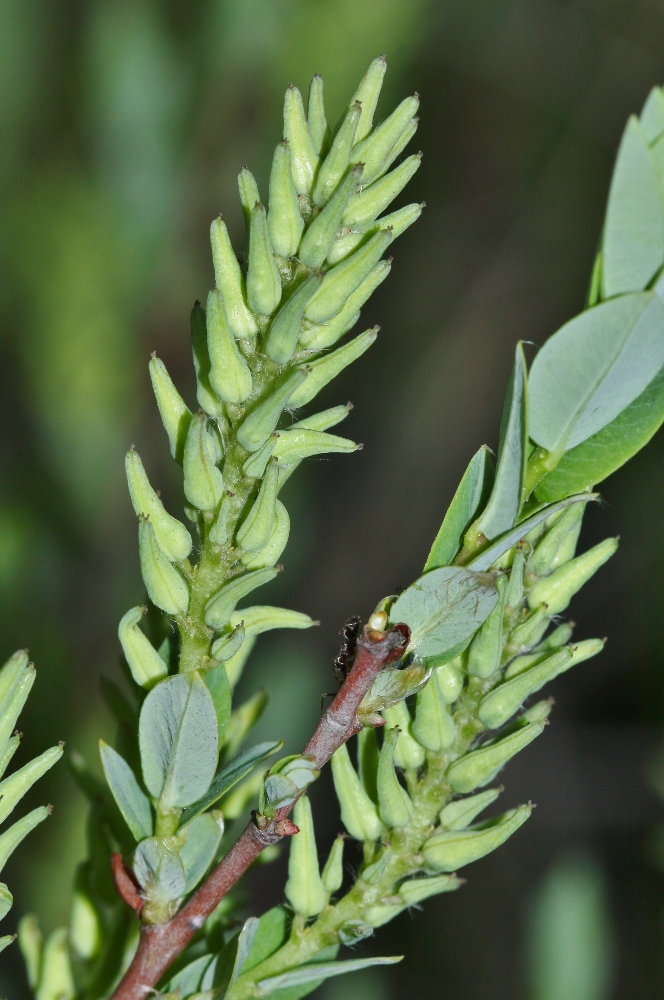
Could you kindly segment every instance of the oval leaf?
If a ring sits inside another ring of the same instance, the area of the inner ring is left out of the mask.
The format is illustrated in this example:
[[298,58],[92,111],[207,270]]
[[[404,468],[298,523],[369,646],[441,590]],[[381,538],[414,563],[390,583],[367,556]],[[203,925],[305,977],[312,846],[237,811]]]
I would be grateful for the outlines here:
[[482,510],[488,499],[494,477],[494,472],[488,448],[483,445],[470,462],[448,509],[430,552],[424,568],[424,572],[450,564],[459,550],[463,536],[470,525]]
[[264,742],[253,747],[241,754],[220,770],[213,780],[209,788],[204,796],[184,810],[181,817],[180,826],[183,826],[216,802],[251,770],[258,764],[273,754],[283,746],[283,741],[276,742]]
[[185,893],[191,892],[204,876],[212,863],[218,849],[223,831],[223,821],[220,814],[207,813],[198,817],[190,823],[187,829],[187,839],[180,851],[180,856],[184,869],[186,881]]
[[140,787],[133,771],[121,755],[100,739],[100,754],[106,780],[122,814],[136,842],[153,835],[153,822],[150,802]]

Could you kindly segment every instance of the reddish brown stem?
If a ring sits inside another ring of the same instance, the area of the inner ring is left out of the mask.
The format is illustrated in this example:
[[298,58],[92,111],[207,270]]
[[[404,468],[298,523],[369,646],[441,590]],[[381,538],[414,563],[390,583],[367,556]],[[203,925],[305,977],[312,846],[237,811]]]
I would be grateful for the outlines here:
[[117,892],[121,897],[135,912],[139,917],[143,906],[143,900],[140,895],[137,885],[133,877],[124,864],[121,853],[113,853],[111,856],[111,862],[113,877]]
[[[128,970],[113,995],[112,1000],[143,1000],[156,985],[174,960],[185,948],[219,903],[266,847],[274,844],[298,828],[284,822],[292,808],[292,804],[280,810],[266,828],[260,829],[252,819],[233,846],[203,884],[174,918],[165,925],[143,925],[137,952]],[[326,764],[338,747],[362,728],[357,718],[359,705],[376,677],[386,664],[401,657],[408,637],[406,626],[397,626],[385,634],[365,627],[357,644],[357,651],[352,669],[334,700],[319,722],[303,753],[314,757],[319,768]]]

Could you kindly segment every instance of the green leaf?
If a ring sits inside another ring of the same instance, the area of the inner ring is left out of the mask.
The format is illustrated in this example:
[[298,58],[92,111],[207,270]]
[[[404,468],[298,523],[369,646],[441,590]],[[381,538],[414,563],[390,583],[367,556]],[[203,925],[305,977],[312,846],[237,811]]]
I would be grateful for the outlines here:
[[474,634],[488,616],[498,600],[498,594],[493,577],[460,567],[445,567],[429,571],[403,592],[391,608],[390,619],[391,623],[403,622],[411,628],[410,648],[421,657],[448,655],[451,659],[465,649]]
[[231,715],[232,699],[232,693],[225,667],[222,662],[212,669],[201,673],[202,678],[212,698],[217,719],[219,747],[222,744],[226,728]]
[[186,881],[185,893],[191,892],[204,876],[212,863],[218,849],[223,831],[223,820],[220,814],[206,813],[193,820],[186,828],[187,839],[180,851],[180,856],[184,869]]
[[133,870],[139,884],[151,902],[159,905],[176,901],[184,895],[186,887],[185,873],[182,861],[176,849],[161,838],[151,837],[140,842],[135,852]]
[[267,993],[280,989],[307,984],[314,981],[321,982],[328,978],[375,966],[391,965],[400,962],[404,956],[395,956],[391,957],[379,957],[338,962],[305,965],[276,976],[269,977],[258,982],[258,987]]
[[164,991],[168,993],[174,993],[179,991],[180,995],[184,997],[188,997],[200,987],[202,978],[213,959],[212,954],[206,954],[189,963],[172,976]]
[[648,142],[652,144],[664,133],[664,96],[660,87],[654,86],[650,92],[642,110],[640,118],[641,125]]
[[565,454],[556,468],[540,481],[535,490],[535,497],[542,502],[549,502],[594,487],[623,465],[650,441],[664,420],[664,369],[662,369],[645,390],[614,420],[600,431]]
[[512,529],[499,538],[469,563],[469,568],[479,572],[486,572],[497,560],[543,521],[573,503],[579,502],[586,503],[597,499],[597,494],[591,493],[582,493],[546,506],[521,522]]
[[423,572],[448,565],[452,562],[460,547],[463,535],[485,505],[494,479],[494,471],[488,448],[483,445],[474,456],[464,474],[445,516],[427,559]]
[[656,294],[650,292],[629,295],[598,305],[574,318],[549,339],[536,356],[530,375],[530,433],[533,441],[557,455],[583,442],[611,422],[645,390],[664,364],[664,304]]
[[277,906],[264,913],[259,921],[254,937],[243,966],[243,972],[246,973],[276,952],[287,941],[290,920],[286,909],[282,906]]
[[264,742],[253,747],[238,756],[218,772],[204,796],[183,811],[180,823],[181,827],[188,823],[196,816],[202,813],[217,801],[250,771],[257,765],[283,747],[283,741],[276,742]]
[[603,239],[603,298],[609,298],[622,293],[639,291],[645,288],[664,262],[664,223],[661,192],[655,165],[644,130],[633,115],[627,124],[618,153],[610,190]]
[[102,740],[99,740],[100,754],[106,779],[117,804],[136,842],[153,835],[153,823],[152,812],[149,800],[140,787],[133,772],[122,756]]
[[200,798],[207,791],[214,776],[218,755],[218,724],[213,699],[198,673],[170,676],[151,690],[142,706],[139,724],[139,742],[144,781],[149,793],[160,800],[163,808],[186,807]]
[[35,827],[46,819],[50,813],[50,808],[42,806],[33,810],[8,828],[0,837],[0,872],[3,869],[9,857],[22,841]]
[[515,361],[507,391],[502,418],[498,459],[494,485],[486,508],[475,523],[473,530],[477,535],[482,534],[489,539],[494,539],[515,524],[520,508],[527,456],[528,434],[528,394],[526,362],[521,343],[516,348]]

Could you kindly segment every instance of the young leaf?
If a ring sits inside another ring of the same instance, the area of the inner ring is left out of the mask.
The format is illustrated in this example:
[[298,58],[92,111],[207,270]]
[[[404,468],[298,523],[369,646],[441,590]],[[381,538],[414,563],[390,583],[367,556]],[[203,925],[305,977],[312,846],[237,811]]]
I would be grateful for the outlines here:
[[276,952],[287,940],[289,925],[289,916],[284,906],[276,906],[266,912],[259,920],[257,929],[243,966],[243,972],[246,973]]
[[269,977],[258,982],[258,986],[267,993],[316,981],[321,982],[328,978],[356,971],[370,967],[395,964],[401,961],[404,956],[395,956],[350,960],[341,962],[313,964],[300,967],[279,975]]
[[196,801],[207,791],[214,776],[218,754],[218,726],[214,704],[210,693],[198,673],[171,676],[154,688],[147,696],[141,710],[139,726],[139,742],[144,780],[150,794],[160,799],[164,808],[185,807]]
[[180,856],[184,869],[186,882],[185,893],[191,892],[204,876],[214,859],[221,840],[224,824],[220,813],[209,813],[196,817],[187,828],[187,839],[180,851]]
[[153,835],[153,822],[150,802],[140,787],[133,772],[122,756],[100,739],[100,754],[106,779],[117,804],[136,842]]
[[532,366],[529,381],[530,403],[530,435],[535,442],[556,455],[581,443],[610,423],[645,390],[664,364],[664,302],[652,292],[626,295],[589,309],[566,324],[548,340],[538,353]]
[[224,767],[215,777],[205,795],[183,811],[180,823],[181,827],[188,823],[196,816],[203,812],[216,802],[251,770],[257,765],[279,750],[284,744],[280,742],[267,742],[259,744],[244,752]]
[[448,509],[425,564],[423,572],[450,564],[458,552],[464,533],[483,508],[488,498],[494,478],[494,471],[488,448],[483,445],[470,462]]
[[135,876],[150,902],[159,906],[174,903],[184,895],[186,887],[184,868],[179,853],[162,838],[150,837],[139,844],[135,852],[133,869]]
[[411,630],[410,648],[423,658],[431,656],[452,658],[465,649],[474,634],[488,616],[498,600],[498,596],[493,577],[456,567],[444,567],[428,572],[402,593],[390,610],[390,621],[407,623]]

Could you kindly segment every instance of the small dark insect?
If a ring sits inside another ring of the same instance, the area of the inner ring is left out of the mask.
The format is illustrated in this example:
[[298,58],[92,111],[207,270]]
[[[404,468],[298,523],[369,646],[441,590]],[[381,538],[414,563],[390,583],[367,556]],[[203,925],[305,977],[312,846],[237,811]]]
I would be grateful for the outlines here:
[[333,662],[333,668],[335,676],[339,683],[343,684],[353,664],[357,646],[357,640],[360,630],[361,624],[361,620],[359,616],[353,616],[346,624],[341,633],[344,640],[342,644],[338,655]]

